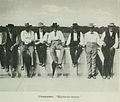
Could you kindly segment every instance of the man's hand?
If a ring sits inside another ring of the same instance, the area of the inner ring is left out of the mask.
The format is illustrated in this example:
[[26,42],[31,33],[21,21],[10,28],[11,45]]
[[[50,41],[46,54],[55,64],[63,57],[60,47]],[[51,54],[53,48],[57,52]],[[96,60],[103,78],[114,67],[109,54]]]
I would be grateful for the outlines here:
[[103,44],[104,48],[106,45],[105,41]]
[[11,46],[10,50],[12,51],[13,50],[15,46],[13,46],[15,45]]
[[78,47],[84,47],[80,44],[78,44]]
[[114,47],[112,47],[111,46],[110,51],[114,50]]

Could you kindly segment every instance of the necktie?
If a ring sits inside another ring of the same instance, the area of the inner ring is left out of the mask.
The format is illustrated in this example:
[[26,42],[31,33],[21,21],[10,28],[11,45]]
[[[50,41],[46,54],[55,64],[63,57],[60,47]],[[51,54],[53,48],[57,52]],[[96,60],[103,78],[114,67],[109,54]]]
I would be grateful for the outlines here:
[[55,38],[56,36],[56,30],[55,32]]

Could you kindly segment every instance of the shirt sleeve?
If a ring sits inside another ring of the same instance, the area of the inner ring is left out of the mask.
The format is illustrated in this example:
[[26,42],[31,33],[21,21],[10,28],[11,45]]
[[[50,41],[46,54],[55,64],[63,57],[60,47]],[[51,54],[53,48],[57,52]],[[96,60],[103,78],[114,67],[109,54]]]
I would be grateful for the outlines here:
[[51,43],[51,34],[53,33],[49,33],[48,42],[49,43]]
[[31,34],[32,32],[31,36],[32,34],[31,38],[31,41],[34,41],[35,39],[35,34],[32,30]]
[[115,44],[112,46],[115,48],[119,47],[118,46],[118,34],[116,32],[115,40]]
[[103,42],[100,38],[98,33],[96,33],[97,43],[100,47],[103,45]]
[[37,33],[35,33],[35,40],[38,40],[37,35]]
[[85,33],[84,43],[84,47],[87,43],[87,33]]
[[84,46],[83,41],[84,43],[83,38],[83,34],[84,33],[80,32],[80,45]]
[[62,32],[60,30],[60,38],[61,42],[63,42],[64,44],[65,40]]
[[105,36],[105,32],[104,31],[101,37],[101,40],[104,41]]
[[69,45],[70,43],[71,38],[71,34],[69,34],[66,45]]
[[48,41],[49,33],[45,33],[45,35],[43,37],[43,41],[47,41],[46,42]]
[[23,41],[24,43],[25,39],[24,32],[22,30],[21,35],[21,41]]

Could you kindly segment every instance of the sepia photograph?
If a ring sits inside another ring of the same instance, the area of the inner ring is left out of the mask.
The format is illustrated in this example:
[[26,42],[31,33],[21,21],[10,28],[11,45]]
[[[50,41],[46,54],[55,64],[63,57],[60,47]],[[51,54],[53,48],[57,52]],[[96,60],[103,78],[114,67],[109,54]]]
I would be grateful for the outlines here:
[[120,0],[0,0],[0,101],[7,102],[17,102],[21,101],[25,102],[86,102],[90,101],[94,102],[98,101],[107,102],[119,102],[120,80],[120,38]]

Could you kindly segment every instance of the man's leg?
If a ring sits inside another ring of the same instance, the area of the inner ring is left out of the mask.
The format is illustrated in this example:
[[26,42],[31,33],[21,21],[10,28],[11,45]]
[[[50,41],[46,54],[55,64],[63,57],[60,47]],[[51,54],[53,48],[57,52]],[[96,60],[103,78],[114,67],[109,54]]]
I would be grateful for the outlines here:
[[114,62],[115,49],[111,50],[113,51],[110,51],[109,64],[109,68],[108,75],[111,76],[113,75],[113,60]]
[[4,48],[2,46],[0,49],[0,54],[1,66],[3,70],[5,67],[5,55]]
[[109,62],[109,58],[110,54],[109,56],[110,51],[109,53],[109,48],[105,47],[102,47],[102,52],[104,56],[104,60],[103,73],[103,78],[106,78],[108,76],[108,72]]
[[75,47],[70,47],[70,53],[73,65],[74,63],[75,65],[75,54],[76,50]]
[[6,66],[6,71],[9,72],[10,63],[11,57],[11,52],[9,47],[7,47],[6,50],[5,62]]
[[92,57],[91,55],[92,59],[92,68],[91,66],[92,70],[92,74],[93,78],[97,78],[95,77],[96,75],[96,61],[97,51],[97,47],[95,47],[94,49],[93,47],[92,53]]
[[43,63],[42,56],[43,51],[42,50],[42,46],[41,45],[37,45],[36,48],[38,56],[39,62],[41,65]]
[[44,50],[42,51],[43,53],[42,55],[43,61],[44,66],[46,63],[47,51],[47,46],[45,45],[43,45],[42,49]]
[[64,54],[64,50],[65,51],[63,46],[61,45],[59,45],[58,48],[59,51],[60,49],[60,56],[58,56],[58,64],[62,64]]
[[80,55],[82,52],[82,47],[77,47],[77,52],[75,56],[75,64],[79,63],[78,62],[78,58],[79,60]]
[[58,63],[58,60],[56,55],[56,51],[54,50],[56,50],[55,46],[55,42],[54,44],[53,42],[50,48],[50,53],[53,60],[52,65],[52,70],[53,72],[52,73],[54,77],[56,67]]

